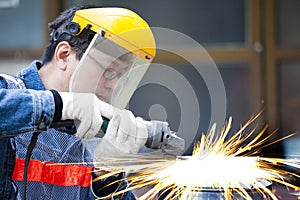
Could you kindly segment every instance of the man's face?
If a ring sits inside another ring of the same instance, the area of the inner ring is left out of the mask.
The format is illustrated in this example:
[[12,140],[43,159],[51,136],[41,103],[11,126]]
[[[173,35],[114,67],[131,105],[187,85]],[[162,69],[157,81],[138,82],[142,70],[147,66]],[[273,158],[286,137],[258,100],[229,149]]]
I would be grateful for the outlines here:
[[109,102],[112,94],[121,76],[125,74],[129,69],[130,65],[127,63],[119,59],[117,59],[96,49],[94,49],[89,52],[89,54],[86,58],[85,66],[89,66],[88,68],[89,72],[87,73],[91,77],[87,77],[86,81],[91,81],[94,83],[95,91],[94,91],[98,97],[100,99],[104,101]]
[[129,51],[109,40],[107,40],[99,37],[94,40],[93,44],[90,45],[77,66],[70,80],[70,92],[87,92],[96,94],[99,99],[120,108],[125,108],[134,92],[149,66],[150,62],[145,60],[135,53],[137,51]]
[[124,75],[128,70],[128,64],[118,60],[117,61],[112,64],[112,65],[105,69],[103,74],[102,75],[100,80],[99,81],[98,86],[96,90],[96,93],[99,98],[104,101],[109,102],[110,99],[112,95],[112,93],[116,86],[118,82],[122,75]]

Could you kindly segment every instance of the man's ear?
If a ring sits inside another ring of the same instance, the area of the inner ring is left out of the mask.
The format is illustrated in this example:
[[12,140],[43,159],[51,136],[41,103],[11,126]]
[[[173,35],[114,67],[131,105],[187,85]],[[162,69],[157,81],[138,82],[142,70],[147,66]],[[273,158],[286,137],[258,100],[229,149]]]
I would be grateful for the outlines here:
[[65,41],[61,41],[56,47],[54,55],[54,59],[56,60],[57,66],[58,68],[62,70],[66,70],[68,64],[69,58],[70,54],[71,56],[71,51],[72,49],[69,43]]

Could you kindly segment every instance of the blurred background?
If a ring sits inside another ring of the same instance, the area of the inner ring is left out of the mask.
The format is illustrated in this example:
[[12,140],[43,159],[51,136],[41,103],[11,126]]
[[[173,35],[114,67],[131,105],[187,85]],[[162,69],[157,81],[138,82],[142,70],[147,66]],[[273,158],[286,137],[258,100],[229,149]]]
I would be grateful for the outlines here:
[[[169,28],[188,35],[204,46],[215,62],[220,71],[225,85],[227,97],[227,116],[233,116],[233,131],[237,130],[241,124],[245,123],[251,115],[263,111],[257,123],[261,125],[269,124],[268,133],[278,130],[272,139],[277,139],[289,134],[300,130],[300,35],[300,0],[294,0],[191,0],[187,1],[181,0],[153,0],[149,1],[133,0],[50,0],[0,0],[0,24],[1,28],[0,47],[0,73],[16,74],[20,69],[28,66],[33,59],[40,59],[49,39],[49,33],[47,24],[56,18],[60,12],[72,6],[84,4],[92,4],[100,6],[112,6],[125,7],[133,10],[140,14],[151,26]],[[178,56],[159,50],[155,62],[166,64],[173,67],[187,78],[197,95],[201,117],[200,122],[190,119],[198,128],[198,135],[207,130],[209,122],[209,95],[202,78],[194,75],[192,68],[188,62]],[[133,112],[146,118],[150,113],[143,113],[144,104],[151,105],[162,104],[164,108],[172,129],[178,128],[180,112],[177,99],[170,100],[174,95],[166,88],[158,88],[155,84],[142,87],[146,93],[160,98],[151,100],[137,90],[131,102]],[[276,156],[285,156],[300,155],[300,136],[295,136],[264,149],[262,153]],[[193,49],[185,46],[185,50],[193,54]]]

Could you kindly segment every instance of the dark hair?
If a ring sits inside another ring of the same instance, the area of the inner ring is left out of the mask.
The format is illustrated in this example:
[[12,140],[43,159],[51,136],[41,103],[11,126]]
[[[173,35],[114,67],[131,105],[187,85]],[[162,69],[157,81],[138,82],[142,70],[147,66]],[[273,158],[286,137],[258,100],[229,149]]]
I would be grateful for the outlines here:
[[[52,34],[58,29],[65,24],[72,21],[73,18],[76,12],[76,11],[84,9],[93,8],[97,7],[96,6],[88,5],[86,6],[78,6],[70,8],[60,13],[60,15],[52,22],[48,24],[48,27],[51,32],[50,37],[50,42],[46,48],[43,54],[42,63],[44,64],[50,62],[52,59],[56,48],[59,42],[64,41],[66,41],[75,49],[76,53],[76,58],[80,59],[82,56],[88,45],[85,44],[84,47],[77,39],[82,33],[77,36],[73,36],[70,34],[66,33],[60,34],[58,38],[55,40],[52,39]],[[84,31],[83,34],[85,34]]]

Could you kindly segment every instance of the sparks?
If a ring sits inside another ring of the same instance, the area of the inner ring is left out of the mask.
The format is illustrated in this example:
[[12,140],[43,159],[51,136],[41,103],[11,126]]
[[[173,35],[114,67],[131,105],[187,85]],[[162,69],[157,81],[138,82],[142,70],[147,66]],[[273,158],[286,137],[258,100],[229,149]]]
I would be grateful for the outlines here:
[[[285,159],[261,157],[255,156],[263,147],[271,145],[276,142],[286,139],[287,137],[271,143],[267,143],[272,134],[266,137],[262,137],[267,128],[267,126],[257,133],[256,132],[257,127],[253,128],[249,133],[245,134],[245,130],[257,119],[259,115],[251,117],[249,121],[243,126],[233,135],[228,138],[232,120],[230,117],[218,137],[217,137],[215,124],[207,135],[203,134],[200,141],[196,143],[193,151],[192,156],[181,156],[177,157],[158,155],[141,154],[125,158],[117,158],[98,163],[110,168],[113,172],[101,176],[94,180],[95,181],[119,172],[123,170],[127,172],[127,180],[129,184],[127,188],[113,195],[118,195],[127,191],[140,189],[146,191],[138,198],[142,200],[155,199],[159,196],[163,195],[165,199],[191,199],[200,196],[198,194],[216,190],[223,194],[222,198],[228,199],[254,199],[253,195],[275,200],[279,199],[272,191],[270,187],[271,183],[277,183],[293,189],[298,192],[300,188],[290,182],[290,177],[300,178],[297,174],[283,170],[280,166],[289,166],[295,169],[300,169],[300,162],[296,159]],[[250,142],[245,142],[251,139]]]

